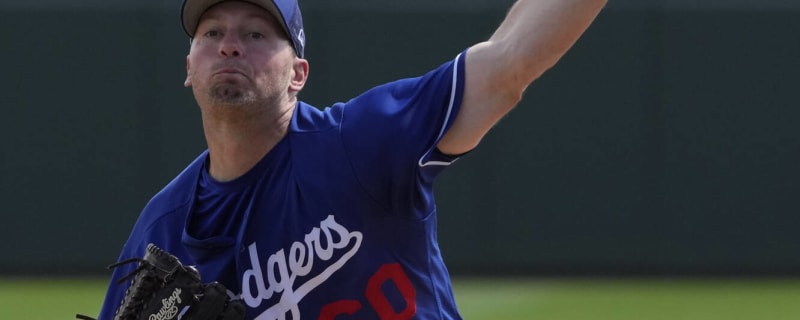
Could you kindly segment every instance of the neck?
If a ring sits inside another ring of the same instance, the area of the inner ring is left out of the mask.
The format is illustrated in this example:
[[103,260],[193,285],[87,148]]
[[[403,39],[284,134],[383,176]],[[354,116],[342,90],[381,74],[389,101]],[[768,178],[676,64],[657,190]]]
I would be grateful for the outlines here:
[[216,180],[222,182],[233,180],[243,175],[251,169],[285,137],[295,108],[295,104],[291,104],[277,112],[250,113],[234,108],[223,107],[210,110],[204,110],[202,113],[204,130],[209,150],[209,173]]

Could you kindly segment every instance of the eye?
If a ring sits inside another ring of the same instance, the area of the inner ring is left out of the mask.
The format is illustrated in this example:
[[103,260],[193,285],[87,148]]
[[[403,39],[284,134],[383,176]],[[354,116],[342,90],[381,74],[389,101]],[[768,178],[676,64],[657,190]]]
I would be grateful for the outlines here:
[[247,35],[251,38],[256,39],[262,39],[266,37],[261,33],[257,32],[256,32],[251,32]]
[[209,30],[203,35],[206,37],[216,37],[221,35],[221,33],[217,30]]

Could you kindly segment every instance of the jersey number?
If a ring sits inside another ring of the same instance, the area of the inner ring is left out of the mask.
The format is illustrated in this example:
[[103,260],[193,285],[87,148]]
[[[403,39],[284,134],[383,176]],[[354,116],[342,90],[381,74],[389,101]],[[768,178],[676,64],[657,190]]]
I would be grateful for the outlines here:
[[[416,312],[416,306],[415,299],[416,293],[410,280],[400,265],[396,263],[382,265],[376,273],[370,277],[366,290],[366,299],[377,314],[381,320],[403,320],[410,319]],[[352,315],[363,307],[359,300],[340,300],[323,306],[318,320],[334,320],[337,315]],[[388,299],[383,293],[382,288],[386,282],[391,280],[405,301],[405,308],[398,312],[393,308]]]

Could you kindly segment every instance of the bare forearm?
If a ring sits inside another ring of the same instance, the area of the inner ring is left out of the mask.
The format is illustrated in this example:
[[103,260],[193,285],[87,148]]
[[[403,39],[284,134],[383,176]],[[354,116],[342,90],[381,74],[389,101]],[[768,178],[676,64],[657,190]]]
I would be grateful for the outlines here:
[[443,152],[453,154],[463,153],[475,147],[492,126],[518,103],[527,86],[558,61],[588,27],[605,4],[607,0],[519,0],[512,8],[503,22],[491,38],[470,48],[466,56],[466,72],[464,97],[459,115],[451,128],[438,145]]
[[528,84],[556,63],[560,58],[577,40],[589,26],[606,3],[606,0],[520,0],[514,4],[504,21],[488,41],[492,43],[496,43],[506,60],[513,63],[513,69],[520,71],[518,81]]

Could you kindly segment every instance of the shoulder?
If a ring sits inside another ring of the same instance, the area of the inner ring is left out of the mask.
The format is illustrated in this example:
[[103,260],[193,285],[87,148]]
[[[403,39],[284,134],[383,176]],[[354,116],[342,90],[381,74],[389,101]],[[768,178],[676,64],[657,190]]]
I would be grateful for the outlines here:
[[419,99],[424,96],[444,92],[449,92],[454,82],[457,81],[459,74],[463,72],[463,60],[460,53],[455,59],[443,63],[437,67],[419,76],[405,78],[383,84],[375,87],[349,102],[348,104],[355,102],[361,103],[378,102],[384,102],[388,100],[404,101],[408,99]]
[[419,76],[400,79],[377,86],[365,92],[347,103],[348,106],[381,106],[392,112],[392,107],[400,108],[405,106],[430,105],[439,106],[444,102],[458,97],[453,95],[454,90],[459,91],[463,88],[464,61],[462,52],[453,59],[447,61]]
[[290,131],[294,133],[315,132],[323,131],[335,128],[340,124],[342,116],[342,109],[340,104],[320,109],[304,102],[298,102],[290,126]]

